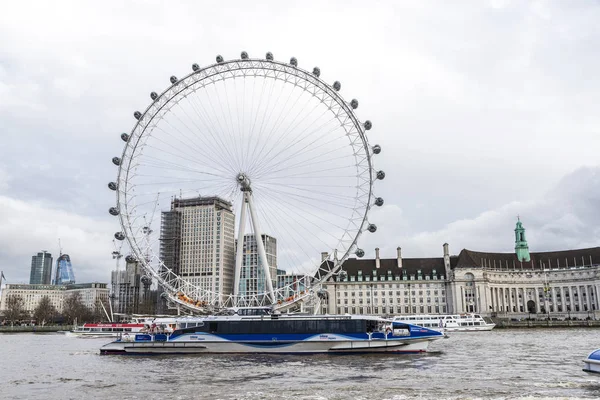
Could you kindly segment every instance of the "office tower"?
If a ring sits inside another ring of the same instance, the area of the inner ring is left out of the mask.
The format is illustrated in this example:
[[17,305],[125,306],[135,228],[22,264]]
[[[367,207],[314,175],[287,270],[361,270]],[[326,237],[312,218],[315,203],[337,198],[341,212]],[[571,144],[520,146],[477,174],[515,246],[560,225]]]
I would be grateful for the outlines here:
[[232,211],[232,204],[217,197],[196,197],[187,199],[173,199],[171,203],[171,210],[162,213],[161,219],[160,256],[166,266],[186,281],[205,290],[221,294],[216,300],[221,303],[227,295],[233,292],[234,268],[234,231],[235,217]]
[[142,276],[141,265],[135,259],[131,260],[127,256],[126,261],[125,270],[112,271],[111,276],[111,284],[113,295],[113,309],[115,313],[129,314],[138,313],[143,294],[141,290]]
[[51,284],[52,264],[52,258],[51,254],[45,251],[42,251],[33,256],[32,257],[30,276],[30,284]]
[[[264,270],[259,255],[255,236],[253,233],[244,235],[243,252],[242,266],[240,276],[240,283],[239,294],[246,296],[256,295],[267,291],[267,287],[264,275]],[[277,239],[265,234],[261,235],[269,266],[270,278],[274,287],[277,287]]]
[[54,284],[58,285],[69,284],[75,284],[75,279],[73,269],[70,258],[69,254],[61,254],[57,259],[55,276],[54,280]]

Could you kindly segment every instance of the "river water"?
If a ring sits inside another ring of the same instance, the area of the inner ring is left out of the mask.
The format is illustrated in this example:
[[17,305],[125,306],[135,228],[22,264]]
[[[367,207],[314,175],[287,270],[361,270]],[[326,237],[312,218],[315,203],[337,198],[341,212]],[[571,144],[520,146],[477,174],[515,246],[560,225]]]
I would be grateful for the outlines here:
[[430,399],[561,399],[600,398],[600,378],[582,373],[582,359],[594,349],[600,347],[600,329],[586,328],[559,329],[495,330],[490,332],[454,333],[448,338],[433,342],[428,353],[419,355],[303,356],[273,355],[117,356],[99,356],[99,347],[111,339],[91,339],[67,337],[61,334],[0,334],[0,399],[241,399],[363,399],[367,400],[382,399],[398,400],[419,398]]

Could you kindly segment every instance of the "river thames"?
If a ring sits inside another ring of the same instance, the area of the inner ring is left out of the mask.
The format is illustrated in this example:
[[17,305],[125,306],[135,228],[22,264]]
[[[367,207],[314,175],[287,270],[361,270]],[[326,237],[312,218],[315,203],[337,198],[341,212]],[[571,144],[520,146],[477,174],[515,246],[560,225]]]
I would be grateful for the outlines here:
[[99,356],[99,347],[111,339],[91,339],[67,337],[61,334],[0,334],[0,399],[7,399],[188,399],[327,399],[386,399],[395,400],[419,398],[454,399],[583,399],[600,398],[600,378],[582,373],[582,359],[594,349],[600,347],[600,328],[564,329],[496,329],[490,332],[454,333],[448,338],[433,342],[428,353],[420,355],[316,356],[263,355],[127,356]]

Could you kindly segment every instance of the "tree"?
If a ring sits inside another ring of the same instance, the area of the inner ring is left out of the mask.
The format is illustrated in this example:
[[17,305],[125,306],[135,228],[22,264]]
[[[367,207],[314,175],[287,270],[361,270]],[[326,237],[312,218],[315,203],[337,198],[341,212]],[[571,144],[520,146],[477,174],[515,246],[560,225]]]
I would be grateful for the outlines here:
[[53,320],[57,313],[57,310],[51,302],[48,296],[43,296],[38,305],[34,311],[34,318],[36,319],[37,323],[43,326],[48,322]]
[[13,326],[15,321],[22,319],[25,313],[24,302],[23,298],[19,295],[10,295],[7,300],[5,316],[11,322],[11,326]]
[[63,315],[68,323],[74,323],[76,320],[80,322],[84,322],[91,317],[91,313],[89,309],[83,304],[81,297],[81,293],[77,292],[68,296],[65,300],[63,304]]

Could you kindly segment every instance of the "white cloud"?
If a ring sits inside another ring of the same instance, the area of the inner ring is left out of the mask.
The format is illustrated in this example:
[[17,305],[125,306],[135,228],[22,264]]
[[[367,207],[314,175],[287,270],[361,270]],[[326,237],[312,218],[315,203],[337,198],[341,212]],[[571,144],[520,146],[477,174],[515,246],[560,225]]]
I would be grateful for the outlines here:
[[600,58],[596,49],[600,36],[600,6],[596,3],[494,1],[451,4],[440,2],[303,2],[292,6],[283,2],[234,2],[227,6],[189,1],[108,4],[80,1],[36,2],[34,14],[29,2],[8,2],[0,15],[0,71],[0,198],[5,209],[0,212],[0,265],[26,281],[30,256],[43,248],[56,252],[58,236],[72,257],[78,275],[108,279],[110,240],[117,225],[93,216],[104,215],[115,199],[105,186],[116,174],[109,158],[119,154],[123,146],[117,135],[133,127],[133,111],[147,107],[150,92],[165,89],[169,76],[189,74],[191,63],[211,64],[217,54],[233,59],[244,49],[256,58],[271,50],[279,61],[296,55],[302,68],[320,67],[324,81],[341,80],[343,97],[359,99],[358,117],[374,122],[368,140],[382,145],[384,151],[375,159],[377,167],[386,170],[386,179],[375,186],[375,193],[385,199],[387,205],[370,216],[380,230],[362,237],[361,246],[368,250],[378,246],[390,257],[399,244],[407,256],[438,256],[445,241],[456,251],[463,247],[496,251],[511,251],[515,216],[522,215],[533,251],[595,245],[599,236],[595,217],[597,178],[596,169],[582,170],[551,190],[558,178],[585,165],[598,165],[600,81],[596,79]]
[[396,246],[402,247],[404,257],[441,257],[443,243],[449,243],[452,252],[457,254],[463,248],[481,251],[500,252],[514,252],[514,228],[518,214],[527,231],[527,237],[531,251],[549,251],[600,246],[600,215],[596,212],[600,202],[600,167],[579,169],[567,175],[550,191],[533,200],[525,202],[512,202],[482,213],[472,218],[455,221],[435,231],[420,231],[416,226],[409,226],[399,209],[394,206],[383,208],[381,212],[374,211],[370,219],[381,228],[372,236],[367,233],[363,245],[368,247],[368,256],[372,256],[374,247],[381,247],[381,256],[385,258],[394,257]]
[[11,179],[11,177],[4,166],[0,164],[0,194],[7,191],[9,188],[9,183]]
[[25,202],[4,196],[0,196],[0,235],[2,268],[10,283],[23,282],[28,284],[31,256],[42,250],[50,251],[55,260],[59,253],[58,238],[62,241],[63,252],[70,255],[78,283],[93,281],[108,282],[113,265],[110,255],[113,249],[110,239],[116,229],[114,224],[61,210],[47,207],[41,203]]

